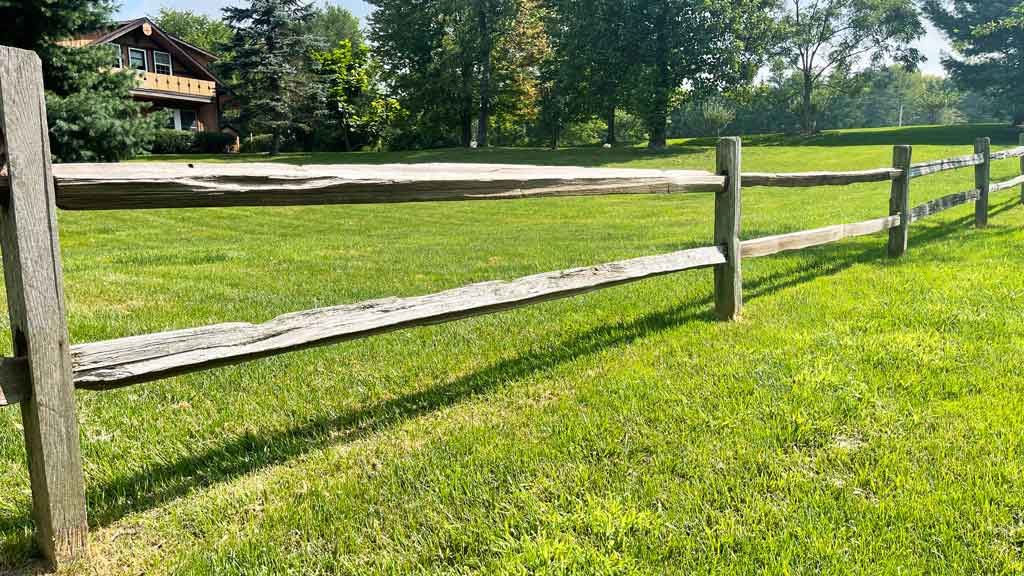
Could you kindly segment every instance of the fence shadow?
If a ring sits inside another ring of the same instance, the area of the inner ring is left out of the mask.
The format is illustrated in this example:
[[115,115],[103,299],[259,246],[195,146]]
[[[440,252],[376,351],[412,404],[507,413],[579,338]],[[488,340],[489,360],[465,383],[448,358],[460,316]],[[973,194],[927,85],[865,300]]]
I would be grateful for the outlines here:
[[[454,405],[522,378],[616,346],[627,345],[653,334],[698,321],[714,322],[711,294],[678,304],[668,309],[649,313],[625,322],[597,327],[553,345],[546,345],[499,362],[449,383],[382,402],[338,416],[324,417],[290,429],[270,434],[250,434],[176,461],[148,468],[104,484],[89,486],[87,495],[91,527],[106,526],[129,514],[148,510],[188,494],[292,459],[314,450],[355,441],[404,422]],[[859,264],[886,261],[885,246],[879,235],[800,252],[803,265],[798,269],[771,272],[752,277],[745,282],[745,298],[750,301],[827,276],[832,276]],[[0,558],[9,557],[10,548],[24,549],[31,534],[31,519],[27,508],[23,514],[0,515],[0,533],[23,535],[0,543]],[[920,247],[943,240],[974,222],[972,214],[926,227],[912,228],[910,245]],[[1019,206],[1018,199],[994,205],[990,214],[994,216]],[[39,573],[39,565],[17,568],[21,574]],[[118,494],[118,503],[110,504],[107,494]],[[13,568],[0,560],[0,574]]]

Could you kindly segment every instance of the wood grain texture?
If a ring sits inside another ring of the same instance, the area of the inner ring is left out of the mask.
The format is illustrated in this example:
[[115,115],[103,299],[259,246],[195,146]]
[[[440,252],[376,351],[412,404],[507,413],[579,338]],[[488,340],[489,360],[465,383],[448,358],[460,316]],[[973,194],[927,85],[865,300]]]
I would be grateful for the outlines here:
[[916,178],[945,171],[965,168],[975,166],[984,163],[985,159],[981,154],[976,154],[925,162],[921,163],[913,164],[910,169],[910,178]]
[[18,404],[26,400],[29,395],[28,385],[29,381],[28,362],[26,358],[11,358],[5,357],[0,359],[0,407]]
[[1010,180],[994,184],[990,184],[989,191],[992,193],[1024,185],[1024,175],[1013,178]]
[[910,210],[910,217],[911,223],[939,213],[946,210],[977,200],[979,196],[979,190],[970,190],[968,191],[951,194],[925,203],[917,206]]
[[832,185],[847,185],[856,183],[889,181],[902,175],[901,171],[889,168],[871,170],[844,172],[771,173],[743,173],[743,184],[747,187],[761,186],[770,187],[810,187]]
[[725,188],[716,195],[714,234],[715,244],[724,247],[727,260],[715,268],[715,291],[716,313],[721,320],[737,320],[742,313],[743,304],[740,236],[741,230],[742,180],[742,145],[739,138],[724,138],[719,140],[717,148],[717,172],[726,178]]
[[889,230],[900,225],[902,217],[895,215],[856,223],[836,225],[822,228],[748,240],[742,242],[742,253],[744,258],[755,258],[767,256],[783,252],[803,249],[837,242],[847,238],[869,235]]
[[[903,215],[909,214],[910,198],[910,170],[913,150],[911,146],[894,146],[893,157],[893,164],[894,168],[900,169],[903,175],[893,180],[891,187],[889,211],[890,216]],[[887,249],[889,257],[896,258],[905,254],[908,249],[910,218],[901,218],[899,226],[890,228]]]
[[1024,158],[1024,133],[1021,136],[1021,146],[991,154],[991,160],[994,161],[1015,158]]
[[991,171],[990,150],[991,141],[988,137],[976,139],[975,150],[976,154],[982,157],[983,161],[975,166],[975,187],[979,192],[978,197],[975,203],[975,219],[976,227],[981,228],[987,226],[988,222],[989,202]]
[[313,205],[489,200],[627,194],[664,194],[720,191],[725,183],[722,177],[700,171],[562,167],[517,165],[445,164],[295,166],[269,163],[235,164],[190,164],[147,163],[143,164],[65,164],[54,166],[58,207],[70,210],[98,210],[197,207]]
[[30,395],[21,408],[33,499],[33,511],[38,545],[45,558],[58,567],[86,552],[87,522],[76,410],[73,391],[62,270],[50,160],[49,142],[40,59],[32,52],[0,46],[0,127],[8,156],[9,194],[0,219],[0,240],[15,356],[27,358]]
[[435,324],[574,295],[661,275],[722,264],[727,260],[719,247],[707,247],[580,268],[534,275],[507,282],[487,282],[420,297],[385,299],[288,314],[262,324],[232,323],[77,345],[72,348],[75,386],[87,389],[108,389],[329,343],[360,338],[403,328]]

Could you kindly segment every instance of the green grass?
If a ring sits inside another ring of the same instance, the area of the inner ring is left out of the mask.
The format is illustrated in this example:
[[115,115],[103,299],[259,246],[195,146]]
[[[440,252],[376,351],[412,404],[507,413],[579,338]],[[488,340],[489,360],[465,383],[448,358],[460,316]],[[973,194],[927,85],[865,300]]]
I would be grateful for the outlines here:
[[[1024,573],[1024,326],[1020,300],[1024,293],[1024,214],[1017,190],[994,195],[990,228],[975,231],[969,205],[914,225],[907,257],[888,261],[882,234],[744,264],[747,311],[738,324],[716,323],[710,315],[711,272],[685,273],[506,313],[382,336],[101,394],[78,393],[94,558],[73,572],[109,574],[905,574]],[[284,312],[391,295],[423,294],[456,286],[709,244],[713,198],[686,195],[528,200],[503,202],[59,214],[72,341],[81,342],[224,321],[262,321]],[[994,134],[999,148],[1014,143],[1016,135],[997,126],[850,132],[801,141],[749,138],[743,156],[750,171],[862,169],[889,165],[892,144],[913,140],[916,161],[965,154],[976,132]],[[874,218],[888,213],[888,186],[867,184],[839,188],[744,190],[744,238]],[[714,158],[707,141],[682,141],[661,153],[622,149],[432,151],[400,154],[288,155],[279,162],[471,161],[710,169]],[[19,567],[32,555],[29,489],[17,409],[4,409],[0,422],[0,566]],[[914,204],[973,186],[968,169],[913,181]],[[1015,160],[995,165],[996,182],[1018,174]]]

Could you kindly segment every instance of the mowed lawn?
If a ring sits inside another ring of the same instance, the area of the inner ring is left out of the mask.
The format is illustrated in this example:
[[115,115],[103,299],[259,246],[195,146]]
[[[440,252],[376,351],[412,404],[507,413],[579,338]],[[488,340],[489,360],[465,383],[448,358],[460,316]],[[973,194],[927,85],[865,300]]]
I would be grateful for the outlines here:
[[[711,316],[711,270],[689,272],[505,313],[386,335],[104,393],[77,392],[94,557],[69,572],[88,574],[848,574],[1007,574],[1024,572],[1024,219],[1019,189],[994,194],[990,228],[973,229],[973,206],[961,207],[914,225],[906,258],[887,260],[884,234],[744,263],[747,307],[742,322],[718,323]],[[462,285],[711,244],[713,197],[701,194],[394,205],[60,213],[71,338],[83,342],[226,321],[263,321],[286,312],[382,297],[424,294]],[[744,163],[751,172],[864,169],[890,165],[893,143],[913,143],[915,161],[967,154],[976,135],[993,135],[997,150],[1016,143],[1016,132],[1003,126],[854,131],[806,141],[769,137],[746,139]],[[834,188],[744,190],[744,239],[887,215],[888,184]],[[678,142],[663,154],[627,149],[437,151],[394,154],[285,155],[277,161],[304,163],[462,161],[712,169],[713,140]],[[0,409],[0,566],[19,569],[33,554],[29,488],[18,409]],[[914,180],[913,204],[973,187],[972,169]],[[1017,159],[995,164],[994,182],[1019,174]]]

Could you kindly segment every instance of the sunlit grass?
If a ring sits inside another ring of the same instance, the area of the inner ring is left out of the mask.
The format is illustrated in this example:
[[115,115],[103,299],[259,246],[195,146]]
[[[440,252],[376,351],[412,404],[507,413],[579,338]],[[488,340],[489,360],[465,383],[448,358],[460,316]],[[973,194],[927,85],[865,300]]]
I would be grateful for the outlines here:
[[[961,207],[914,226],[906,259],[887,260],[883,234],[744,264],[747,311],[735,325],[711,318],[709,270],[687,273],[497,315],[407,331],[101,394],[78,393],[94,555],[87,572],[126,574],[388,574],[1015,573],[1024,571],[1024,371],[1023,215],[1017,190],[995,195],[990,228],[973,230],[973,207]],[[284,312],[386,296],[423,294],[461,285],[710,244],[713,200],[707,194],[400,205],[79,213],[60,214],[72,341],[81,342],[224,321],[262,321]],[[284,162],[499,162],[711,169],[711,141],[684,141],[659,154],[640,149],[454,150],[388,154],[285,155]],[[744,190],[744,238],[874,218],[888,213],[888,186],[867,184],[838,188]],[[900,131],[874,131],[799,143],[750,138],[744,151],[745,168],[754,171],[866,169],[889,165]],[[0,410],[0,566],[21,566],[32,553],[30,499],[17,409]],[[948,128],[907,132],[917,161],[969,153],[979,127],[960,127],[960,146]],[[913,181],[913,204],[973,187],[973,172],[966,170]],[[994,182],[1017,175],[1016,160],[994,167]],[[998,148],[1014,144],[1016,135],[992,126]]]

